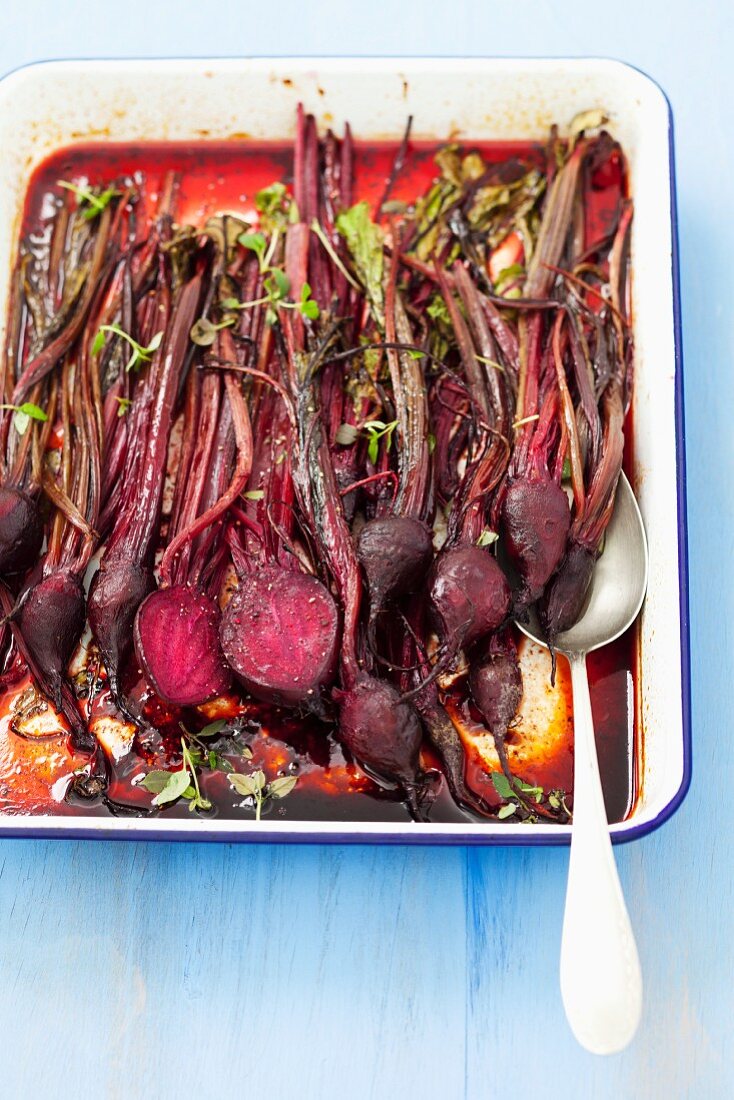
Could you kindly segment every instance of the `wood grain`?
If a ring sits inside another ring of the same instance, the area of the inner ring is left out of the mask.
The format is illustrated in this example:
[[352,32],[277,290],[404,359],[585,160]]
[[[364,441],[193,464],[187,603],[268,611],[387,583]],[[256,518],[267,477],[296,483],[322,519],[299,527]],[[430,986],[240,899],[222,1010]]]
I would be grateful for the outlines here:
[[625,58],[656,76],[670,94],[676,114],[688,428],[695,779],[685,806],[658,834],[617,851],[647,983],[642,1031],[626,1053],[601,1061],[579,1051],[565,1026],[558,989],[557,966],[567,853],[559,850],[440,850],[255,847],[11,841],[0,842],[0,1096],[109,1099],[269,1095],[281,1100],[495,1099],[526,1095],[608,1100],[719,1100],[734,1086],[734,1002],[732,925],[734,868],[732,598],[734,447],[734,314],[731,103],[734,99],[734,28],[726,0],[636,2],[625,0],[599,11],[581,0],[517,5],[467,0],[432,5],[282,0],[277,7],[221,0],[215,8],[128,0],[124,8],[97,0],[52,5],[43,0],[5,0],[0,72],[43,57],[255,53],[454,53],[600,54]]

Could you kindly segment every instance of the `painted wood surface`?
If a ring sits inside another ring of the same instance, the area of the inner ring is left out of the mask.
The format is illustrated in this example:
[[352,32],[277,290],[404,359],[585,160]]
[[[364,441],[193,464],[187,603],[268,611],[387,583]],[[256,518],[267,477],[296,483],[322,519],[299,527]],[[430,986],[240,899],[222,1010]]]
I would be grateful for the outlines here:
[[556,977],[567,853],[560,850],[438,850],[0,841],[0,1096],[106,1098],[272,1096],[282,1100],[391,1100],[403,1097],[491,1100],[521,1095],[659,1100],[727,1097],[734,1082],[734,829],[732,705],[732,598],[734,447],[734,223],[732,215],[734,63],[734,15],[726,0],[631,2],[599,6],[575,0],[513,4],[491,0],[337,2],[290,0],[268,5],[221,0],[213,6],[139,0],[113,5],[107,0],[5,0],[0,41],[0,72],[47,57],[254,53],[317,53],[605,55],[629,60],[657,78],[670,95],[676,116],[689,466],[695,780],[685,806],[657,834],[617,851],[621,874],[638,936],[647,992],[642,1028],[628,1052],[603,1061],[579,1051],[565,1026]]

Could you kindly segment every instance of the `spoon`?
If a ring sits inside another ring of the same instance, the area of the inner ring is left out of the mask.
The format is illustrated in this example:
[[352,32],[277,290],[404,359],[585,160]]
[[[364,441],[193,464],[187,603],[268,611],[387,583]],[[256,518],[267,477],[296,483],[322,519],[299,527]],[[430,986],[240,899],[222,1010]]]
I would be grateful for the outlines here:
[[[637,949],[615,864],[604,803],[595,742],[586,661],[586,654],[617,639],[635,620],[644,600],[648,574],[648,551],[642,518],[629,482],[622,473],[618,484],[613,514],[606,533],[603,552],[595,566],[585,608],[575,625],[557,637],[556,647],[571,663],[574,723],[574,786],[572,836],[560,960],[561,994],[568,1022],[580,1045],[594,1054],[612,1054],[626,1048],[636,1032],[642,1009],[642,979]],[[534,617],[529,623],[516,625],[532,640],[547,646]]]

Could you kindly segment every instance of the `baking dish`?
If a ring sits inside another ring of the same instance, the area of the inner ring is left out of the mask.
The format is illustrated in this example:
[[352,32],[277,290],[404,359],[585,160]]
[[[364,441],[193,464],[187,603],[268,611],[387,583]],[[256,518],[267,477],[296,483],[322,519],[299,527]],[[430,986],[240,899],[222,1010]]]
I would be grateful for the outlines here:
[[[690,768],[684,440],[677,285],[671,113],[666,98],[654,82],[629,66],[608,60],[452,59],[282,59],[50,62],[19,70],[0,83],[0,301],[4,322],[13,249],[28,178],[34,167],[57,148],[90,141],[137,143],[145,141],[280,140],[291,138],[295,106],[299,100],[325,125],[341,126],[346,118],[363,141],[394,139],[401,135],[407,114],[413,114],[415,137],[496,141],[540,139],[553,121],[567,122],[581,109],[602,105],[628,155],[636,211],[633,238],[633,304],[636,353],[632,478],[646,524],[650,546],[650,588],[640,626],[638,719],[642,734],[637,764],[639,795],[630,817],[611,828],[615,839],[629,839],[650,830],[671,814],[686,792]],[[0,816],[1,833],[30,835],[139,836],[163,838],[414,843],[564,843],[570,836],[569,828],[543,825],[374,823],[73,818]]]

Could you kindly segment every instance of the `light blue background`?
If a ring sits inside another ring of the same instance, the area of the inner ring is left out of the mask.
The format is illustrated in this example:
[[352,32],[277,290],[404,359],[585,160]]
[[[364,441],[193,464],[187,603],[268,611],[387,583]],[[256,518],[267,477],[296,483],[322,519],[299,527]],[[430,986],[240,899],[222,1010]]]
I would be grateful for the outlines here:
[[185,3],[180,0],[9,0],[0,21],[0,73],[35,59],[54,57],[315,53],[605,55],[627,60],[654,75],[672,99],[676,122],[688,441],[695,781],[678,815],[655,835],[617,851],[647,983],[642,1029],[628,1052],[600,1061],[579,1051],[566,1028],[558,989],[557,962],[567,852],[559,849],[439,850],[255,847],[11,841],[0,842],[0,1096],[134,1098],[272,1096],[280,1100],[500,1098],[527,1096],[661,1100],[724,1098],[734,1083],[734,1001],[732,928],[734,823],[731,612],[734,349],[734,151],[734,8],[724,0],[583,2],[372,0]]

